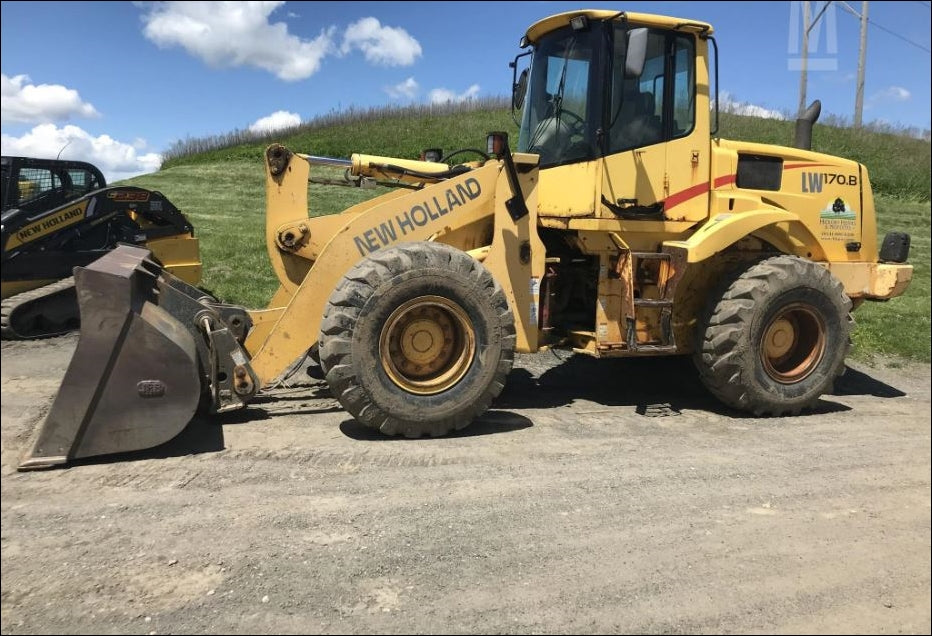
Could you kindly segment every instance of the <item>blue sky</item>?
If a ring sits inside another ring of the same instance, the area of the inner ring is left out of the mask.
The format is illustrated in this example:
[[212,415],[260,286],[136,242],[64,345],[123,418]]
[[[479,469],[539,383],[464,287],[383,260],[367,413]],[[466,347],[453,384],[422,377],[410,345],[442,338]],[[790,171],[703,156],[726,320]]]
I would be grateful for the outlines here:
[[[517,41],[531,23],[550,14],[581,8],[604,8],[670,15],[713,23],[719,45],[721,88],[735,107],[794,114],[798,100],[799,72],[789,68],[798,55],[792,36],[799,31],[799,3],[783,2],[583,2],[266,2],[262,3],[78,2],[2,2],[0,57],[2,69],[2,154],[56,155],[66,145],[61,157],[94,161],[111,179],[157,170],[161,154],[174,140],[302,121],[346,107],[453,100],[507,94],[512,76],[507,64],[518,51]],[[930,14],[929,1],[870,3],[864,119],[930,129]],[[832,3],[810,48],[810,57],[829,69],[809,72],[808,99],[821,98],[824,113],[853,116],[860,22],[838,3]],[[849,2],[858,11],[862,3]]]

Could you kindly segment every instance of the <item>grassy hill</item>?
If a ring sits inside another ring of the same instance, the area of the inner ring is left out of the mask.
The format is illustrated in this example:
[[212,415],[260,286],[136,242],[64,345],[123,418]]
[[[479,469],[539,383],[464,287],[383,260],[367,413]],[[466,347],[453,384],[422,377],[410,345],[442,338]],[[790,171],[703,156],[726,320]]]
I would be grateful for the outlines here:
[[[308,154],[347,158],[355,152],[395,157],[417,157],[424,148],[441,148],[447,151],[462,148],[484,146],[486,132],[505,131],[516,138],[518,129],[504,99],[489,99],[470,107],[428,106],[374,108],[327,115],[292,129],[259,137],[242,130],[209,138],[181,141],[169,150],[162,168],[237,160],[262,161],[263,150],[274,141]],[[813,150],[855,160],[867,166],[875,193],[893,197],[928,201],[930,197],[930,163],[932,159],[932,146],[928,141],[893,134],[816,124],[813,135]],[[792,146],[795,122],[721,113],[719,136],[728,139]]]
[[[213,138],[188,140],[175,145],[159,172],[129,180],[131,184],[161,191],[190,217],[200,239],[204,266],[203,286],[224,300],[254,308],[263,307],[278,286],[268,262],[264,234],[264,190],[263,151],[270,141],[280,141],[292,149],[316,155],[347,157],[354,152],[415,158],[423,148],[440,147],[446,152],[461,148],[483,148],[486,132],[501,129],[515,136],[518,130],[502,100],[491,100],[465,109],[444,107],[387,108],[331,114],[297,128],[260,139],[241,131]],[[875,353],[899,355],[928,362],[930,358],[930,143],[926,141],[889,134],[816,125],[813,149],[861,161],[868,167],[877,200],[879,236],[892,229],[910,232],[912,239],[911,261],[917,269],[907,295],[887,303],[867,303],[856,312],[855,355],[866,359]],[[726,138],[791,146],[793,123],[722,113],[720,135]],[[335,213],[383,191],[310,185],[311,215]],[[335,169],[327,177],[342,174]]]

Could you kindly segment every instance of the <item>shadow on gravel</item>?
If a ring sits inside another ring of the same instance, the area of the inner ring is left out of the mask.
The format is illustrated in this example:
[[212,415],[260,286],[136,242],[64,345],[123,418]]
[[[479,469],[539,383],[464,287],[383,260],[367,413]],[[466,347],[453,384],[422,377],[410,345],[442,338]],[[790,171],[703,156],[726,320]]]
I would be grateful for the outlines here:
[[[570,355],[561,361],[554,353],[521,357],[509,376],[504,391],[492,405],[496,408],[487,412],[465,429],[445,437],[467,437],[508,433],[532,427],[534,423],[525,416],[501,409],[549,408],[570,405],[576,400],[585,400],[608,406],[633,407],[638,414],[647,417],[676,416],[684,409],[703,410],[736,419],[755,417],[726,407],[709,394],[701,383],[689,358],[685,356],[654,358],[600,360],[583,355]],[[265,420],[281,415],[294,415],[339,410],[339,406],[330,405],[319,408],[286,408],[270,413],[257,405],[326,398],[330,395],[325,383],[317,387],[297,386],[294,395],[286,391],[275,392],[257,397],[248,408],[210,416],[198,416],[177,436],[165,444],[149,449],[72,461],[71,466],[174,457],[220,451],[224,449],[223,425],[241,424]],[[903,397],[905,393],[858,370],[849,367],[837,381],[832,396],[867,395],[882,398]],[[339,430],[349,438],[362,441],[405,441],[404,436],[388,437],[349,418],[340,424]],[[804,411],[801,415],[808,416],[852,410],[848,406],[821,398],[814,408]]]
[[[175,437],[169,441],[153,448],[74,460],[65,466],[92,465],[128,461],[139,461],[149,459],[161,459],[221,451],[225,448],[223,430],[216,419],[199,416],[194,419]],[[263,412],[257,409],[246,409],[254,411]]]
[[847,367],[845,372],[836,382],[832,395],[841,396],[867,395],[882,398],[891,398],[902,397],[907,394],[860,371]]
[[308,382],[301,382],[285,387],[271,389],[255,397],[246,408],[216,415],[213,420],[222,425],[243,424],[284,416],[311,415],[341,411],[342,407],[334,400],[326,383],[312,380]]
[[[569,354],[561,361],[556,352],[547,357],[522,358],[519,365],[511,373],[503,393],[493,404],[499,408],[549,408],[568,405],[577,400],[585,400],[608,406],[634,407],[637,413],[647,417],[677,415],[684,409],[702,410],[737,419],[756,418],[752,415],[727,407],[711,395],[702,384],[689,356],[599,359],[580,354]],[[848,411],[850,407],[821,398],[814,408],[803,411],[802,416]],[[864,379],[858,386],[872,386],[881,384],[861,373]],[[847,396],[853,393],[836,393]]]
[[332,395],[326,383],[321,381],[312,381],[294,384],[286,388],[278,389],[272,389],[255,397],[250,403],[253,405],[283,401],[297,401],[313,399],[331,399]]
[[[521,415],[504,411],[489,410],[466,428],[439,438],[422,437],[421,440],[460,438],[506,433],[522,430],[533,426],[532,421]],[[405,441],[409,439],[402,436],[387,436],[377,431],[368,428],[354,420],[344,420],[339,427],[340,431],[349,438],[359,441]]]

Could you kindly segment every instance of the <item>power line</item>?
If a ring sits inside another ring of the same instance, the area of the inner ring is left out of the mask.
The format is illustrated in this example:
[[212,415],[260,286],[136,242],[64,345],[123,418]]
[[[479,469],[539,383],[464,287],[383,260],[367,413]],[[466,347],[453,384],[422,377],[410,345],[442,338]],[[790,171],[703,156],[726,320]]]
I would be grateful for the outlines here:
[[817,15],[812,19],[808,28],[811,30],[816,24],[832,3],[831,1],[825,1],[824,5]]
[[932,53],[932,50],[924,46],[881,25],[870,19],[868,19],[868,23],[902,40],[928,53]]
[[[922,50],[928,53],[932,53],[932,50],[921,44],[914,41],[879,24],[868,17],[868,23]],[[841,6],[854,17],[860,18],[860,15],[845,2],[840,2]]]

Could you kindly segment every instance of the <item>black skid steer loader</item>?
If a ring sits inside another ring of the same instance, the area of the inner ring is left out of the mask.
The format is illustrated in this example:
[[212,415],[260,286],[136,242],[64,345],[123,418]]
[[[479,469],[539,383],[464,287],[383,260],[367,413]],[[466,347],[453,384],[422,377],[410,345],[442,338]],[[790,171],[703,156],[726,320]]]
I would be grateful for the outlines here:
[[122,243],[146,246],[160,263],[175,275],[192,284],[200,282],[201,266],[197,239],[187,218],[161,193],[131,186],[108,186],[101,171],[87,162],[3,156],[2,160],[0,254],[2,261],[2,306],[0,330],[3,339],[28,339],[54,336],[79,327],[78,306],[72,273],[75,267],[88,265]]

